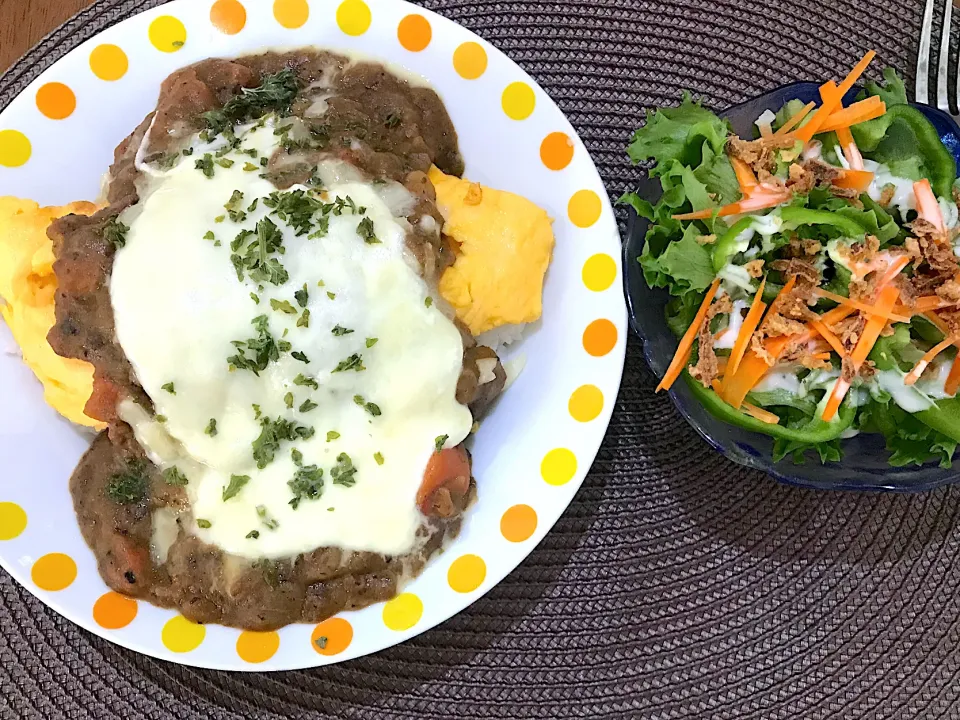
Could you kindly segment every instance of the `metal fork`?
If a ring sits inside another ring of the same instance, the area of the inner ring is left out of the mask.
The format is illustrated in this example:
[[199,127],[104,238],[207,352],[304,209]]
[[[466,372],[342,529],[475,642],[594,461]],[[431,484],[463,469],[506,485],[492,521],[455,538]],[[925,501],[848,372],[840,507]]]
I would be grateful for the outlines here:
[[[934,0],[926,0],[923,18],[918,57],[916,81],[916,102],[935,105],[941,110],[950,114],[956,119],[960,119],[960,114],[951,113],[948,88],[950,32],[953,0],[946,0],[941,33],[936,84],[937,88],[936,103],[931,102],[928,85]],[[958,100],[960,104],[960,68],[959,66],[956,90]]]

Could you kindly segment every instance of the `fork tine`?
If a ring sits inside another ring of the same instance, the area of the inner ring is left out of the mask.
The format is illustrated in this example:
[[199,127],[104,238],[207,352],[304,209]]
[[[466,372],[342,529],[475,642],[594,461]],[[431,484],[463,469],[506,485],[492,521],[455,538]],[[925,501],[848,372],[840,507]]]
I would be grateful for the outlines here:
[[948,88],[948,69],[950,34],[952,7],[952,0],[948,0],[945,4],[938,63],[937,92],[937,107],[949,114],[950,108]]
[[916,89],[916,101],[920,103],[928,103],[928,82],[933,10],[934,0],[926,0],[922,23],[917,65],[917,69],[915,85]]

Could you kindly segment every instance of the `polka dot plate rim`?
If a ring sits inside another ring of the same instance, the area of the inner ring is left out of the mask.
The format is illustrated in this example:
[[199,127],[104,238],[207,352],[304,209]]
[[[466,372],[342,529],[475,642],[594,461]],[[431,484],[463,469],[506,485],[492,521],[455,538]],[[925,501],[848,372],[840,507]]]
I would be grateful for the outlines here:
[[[393,601],[342,614],[319,625],[292,625],[273,633],[247,633],[217,625],[196,626],[174,612],[112,594],[99,577],[94,559],[79,533],[68,491],[68,477],[91,436],[58,417],[43,401],[41,388],[18,358],[0,352],[0,394],[9,400],[0,424],[0,454],[6,473],[0,484],[0,566],[52,608],[89,631],[135,651],[185,665],[239,671],[298,669],[338,662],[381,650],[428,630],[469,606],[522,562],[556,522],[580,486],[602,442],[616,399],[623,370],[627,332],[618,229],[602,181],[579,136],[541,87],[498,49],[452,21],[401,0],[176,0],[111,26],[55,63],[0,113],[0,195],[15,195],[53,206],[96,196],[114,148],[154,106],[159,83],[173,70],[206,57],[228,57],[271,49],[310,46],[363,53],[427,80],[441,95],[455,121],[469,179],[531,198],[553,217],[557,244],[544,291],[544,316],[507,355],[525,361],[525,369],[481,427],[472,446],[480,499],[467,515],[460,537]],[[0,350],[14,347],[6,327],[0,324]]]

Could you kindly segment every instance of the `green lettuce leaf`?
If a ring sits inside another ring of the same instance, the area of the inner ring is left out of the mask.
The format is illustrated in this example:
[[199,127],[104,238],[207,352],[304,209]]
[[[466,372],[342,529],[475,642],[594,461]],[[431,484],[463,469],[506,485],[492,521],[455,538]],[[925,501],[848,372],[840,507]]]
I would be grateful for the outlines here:
[[700,234],[695,225],[691,224],[687,227],[680,240],[668,243],[666,247],[659,255],[655,254],[648,237],[643,253],[639,258],[647,284],[651,287],[665,287],[673,296],[681,296],[689,292],[701,293],[709,287],[714,278],[712,262],[709,251],[697,242],[696,238]]
[[861,430],[868,432],[878,432],[884,436],[887,449],[891,454],[889,460],[890,466],[899,467],[913,464],[922,465],[932,460],[938,460],[941,467],[948,468],[952,466],[952,458],[957,447],[957,442],[926,425],[891,401],[881,402],[874,400],[862,409],[859,418]]
[[913,348],[909,326],[902,324],[896,324],[892,335],[885,337],[879,337],[868,357],[874,364],[879,371],[888,370],[901,367],[902,353],[908,346]]
[[714,197],[720,205],[731,203],[739,199],[741,194],[733,167],[725,153],[721,150],[716,152],[708,142],[704,142],[702,149],[702,162],[694,171],[695,176]]
[[899,105],[908,103],[905,85],[896,72],[892,67],[886,67],[883,71],[883,83],[872,81],[866,82],[864,91],[859,94],[857,99],[862,99],[868,96],[879,96],[887,106]]
[[647,114],[645,125],[636,131],[627,152],[635,164],[652,159],[656,165],[651,171],[651,176],[659,176],[672,159],[695,169],[703,163],[703,150],[706,145],[716,154],[721,154],[729,131],[727,123],[692,99],[690,93],[685,93],[680,106],[675,108],[663,108]]
[[882,245],[890,242],[898,237],[901,231],[900,227],[891,215],[881,206],[864,193],[860,198],[863,205],[862,209],[847,205],[834,211],[851,219],[863,226],[867,233],[876,236]]
[[772,453],[774,462],[778,462],[789,456],[793,464],[804,464],[808,450],[818,452],[821,463],[832,462],[839,462],[842,458],[842,453],[840,445],[842,439],[838,438],[830,441],[812,444],[795,441],[789,441],[779,438],[775,440]]

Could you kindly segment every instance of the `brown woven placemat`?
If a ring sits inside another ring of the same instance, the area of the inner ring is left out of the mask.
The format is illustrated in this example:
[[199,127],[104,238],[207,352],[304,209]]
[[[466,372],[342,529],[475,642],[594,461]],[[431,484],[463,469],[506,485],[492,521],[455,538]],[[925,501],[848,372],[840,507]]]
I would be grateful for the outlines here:
[[[960,490],[944,490],[913,496],[832,494],[794,490],[732,465],[711,451],[677,416],[666,398],[653,395],[653,380],[632,342],[623,387],[606,441],[582,490],[554,530],[517,571],[461,615],[403,645],[353,662],[313,671],[251,675],[201,671],[156,661],[114,646],[64,621],[0,571],[0,717],[20,720],[117,717],[150,720],[273,718],[764,718],[960,718]],[[429,0],[422,5],[457,20],[503,49],[545,87],[580,131],[614,197],[636,179],[622,149],[644,106],[675,101],[681,88],[692,88],[718,108],[787,80],[827,78],[852,65],[867,46],[912,77],[922,0],[786,0],[778,4],[753,0],[565,0],[552,2]],[[0,80],[0,108],[47,65],[107,25],[159,1],[103,0],[50,36]]]

